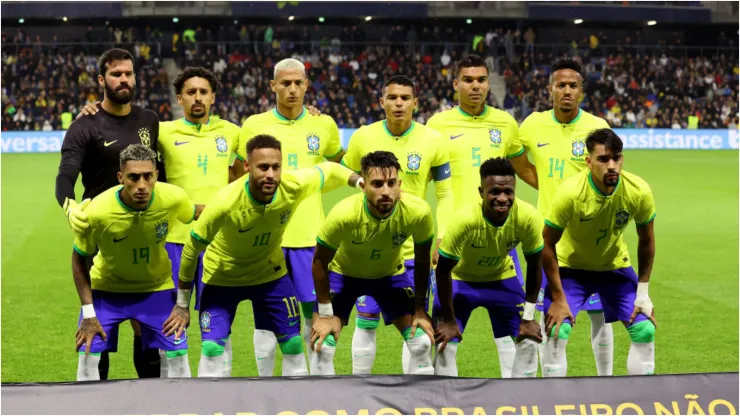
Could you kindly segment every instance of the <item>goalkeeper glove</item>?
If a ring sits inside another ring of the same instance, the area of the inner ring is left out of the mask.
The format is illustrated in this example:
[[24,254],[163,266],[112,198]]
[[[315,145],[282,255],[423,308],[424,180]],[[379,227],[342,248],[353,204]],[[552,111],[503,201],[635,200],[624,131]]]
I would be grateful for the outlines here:
[[67,198],[63,208],[71,229],[77,235],[83,235],[89,226],[87,219],[87,215],[84,210],[92,199],[85,199],[79,206],[74,200]]

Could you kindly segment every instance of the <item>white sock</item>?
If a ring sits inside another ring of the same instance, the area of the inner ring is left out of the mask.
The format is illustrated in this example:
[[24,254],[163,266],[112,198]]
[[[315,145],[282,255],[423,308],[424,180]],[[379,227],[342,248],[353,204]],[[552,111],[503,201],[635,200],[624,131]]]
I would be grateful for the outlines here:
[[224,377],[231,377],[233,363],[232,340],[229,336],[226,342],[224,348],[224,353],[223,357],[224,361]]
[[631,342],[630,350],[629,350],[627,362],[628,375],[650,375],[654,374],[655,366],[655,342],[643,343],[639,343]]
[[540,368],[542,372],[544,378],[544,363],[545,347],[548,341],[548,334],[546,333],[545,320],[545,312],[540,312],[539,326],[541,330],[542,340],[538,347],[539,360]]
[[187,353],[186,354],[171,358],[166,358],[167,363],[168,373],[167,378],[190,378],[192,377]]
[[356,327],[353,334],[352,345],[352,355],[353,375],[367,374],[371,374],[376,354],[376,329],[365,329]]
[[310,341],[312,326],[313,321],[312,318],[304,318],[303,321],[302,333],[304,344],[304,348],[306,349],[309,363],[311,362],[311,357],[313,352],[310,346]]
[[408,370],[411,357],[411,355],[407,344],[404,342],[402,345],[402,368],[403,374],[408,374]]
[[515,358],[513,363],[512,376],[514,378],[536,378],[537,368],[538,343],[536,341],[529,339],[524,339],[516,345],[516,349]]
[[498,352],[502,377],[503,378],[512,378],[512,370],[517,349],[515,342],[508,336],[504,337],[494,339]]
[[544,351],[543,364],[542,369],[543,377],[565,377],[567,374],[567,363],[566,348],[568,340],[557,338],[549,338],[545,346]]
[[160,360],[160,378],[168,378],[168,367],[167,362],[166,353],[163,349],[159,349],[158,352],[159,352]]
[[600,376],[611,376],[613,372],[614,340],[612,325],[605,323],[605,317],[603,313],[593,313],[589,312],[588,315],[591,321],[591,341],[597,368],[597,374]]
[[435,375],[458,377],[458,371],[456,363],[456,355],[459,343],[448,342],[445,349],[441,354],[437,347],[437,353],[435,367]]
[[100,376],[98,367],[100,359],[100,354],[92,355],[94,354],[85,355],[84,353],[78,355],[78,360],[77,381],[93,381],[100,380]]
[[256,329],[254,331],[253,340],[258,373],[258,376],[263,377],[270,377],[274,375],[274,367],[277,344],[277,340],[273,332]]
[[430,338],[422,331],[420,334],[417,330],[417,335],[414,337],[406,340],[410,353],[410,357],[408,369],[408,374],[434,375],[434,368],[432,365],[431,354],[432,344]]
[[333,361],[336,350],[336,346],[330,346],[324,343],[320,352],[313,351],[312,358],[310,366],[312,370],[310,375],[335,375],[334,363]]
[[306,363],[306,359],[303,353],[298,354],[283,354],[282,367],[282,376],[304,376],[308,375],[308,368]]
[[207,377],[208,378],[219,378],[223,377],[225,373],[224,366],[224,361],[223,354],[218,356],[208,356],[201,354],[198,369],[198,377],[201,378]]

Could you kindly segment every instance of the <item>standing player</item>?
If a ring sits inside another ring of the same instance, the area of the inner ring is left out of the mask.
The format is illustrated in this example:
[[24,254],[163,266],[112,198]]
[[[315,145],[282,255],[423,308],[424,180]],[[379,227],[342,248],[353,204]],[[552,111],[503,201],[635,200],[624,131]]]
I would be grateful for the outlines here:
[[[360,128],[352,136],[346,153],[341,163],[358,173],[361,168],[361,158],[368,153],[379,150],[390,151],[405,165],[399,172],[403,192],[424,199],[430,179],[435,181],[437,205],[436,213],[438,233],[437,247],[445,231],[447,221],[452,217],[454,204],[452,197],[450,175],[450,162],[447,143],[438,132],[413,121],[413,112],[418,106],[418,99],[415,95],[415,86],[412,80],[402,75],[394,75],[386,81],[380,103],[384,107],[386,119]],[[353,374],[370,374],[376,354],[376,331],[379,322],[380,308],[371,296],[362,296],[357,304],[357,321],[352,343]],[[413,271],[414,265],[414,245],[410,238],[404,245],[403,254],[406,269]],[[408,366],[408,349],[404,346],[402,359],[404,371]]]
[[[238,159],[234,164],[234,170],[241,176],[247,141],[259,134],[268,133],[281,141],[284,168],[289,171],[313,167],[327,159],[339,163],[344,153],[340,142],[338,126],[329,115],[309,116],[309,109],[304,107],[304,98],[308,85],[304,63],[290,57],[279,62],[274,67],[274,79],[269,82],[276,97],[276,108],[267,112],[251,116],[244,122],[239,136]],[[318,230],[324,219],[321,193],[314,193],[296,208],[286,229],[282,245],[287,262],[288,274],[293,282],[303,318],[303,337],[310,358],[311,350],[309,344],[312,314],[316,297],[311,276],[311,262]],[[262,328],[256,327],[253,340],[259,376],[273,376],[277,342],[275,334]]]
[[[459,96],[458,107],[435,114],[426,125],[440,132],[445,139],[449,137],[450,164],[452,175],[452,188],[455,208],[456,212],[465,206],[480,204],[480,194],[478,188],[480,169],[482,161],[498,157],[509,157],[517,170],[517,175],[532,187],[537,188],[536,170],[528,161],[523,149],[513,152],[513,146],[519,136],[519,128],[515,119],[506,112],[489,107],[486,103],[489,91],[489,70],[484,60],[476,55],[469,55],[457,63],[456,76],[453,82],[453,87]],[[511,337],[494,332],[494,338],[499,356],[502,378],[510,378],[516,351],[516,347]],[[514,247],[510,252],[518,279],[523,287],[524,281],[517,252]]]
[[[122,49],[110,49],[102,54],[98,61],[98,83],[104,90],[104,99],[100,106],[101,112],[91,117],[84,117],[72,123],[65,135],[61,151],[62,156],[56,181],[56,199],[62,207],[75,234],[83,234],[88,226],[84,209],[90,199],[118,184],[119,156],[121,151],[129,145],[139,143],[156,151],[159,132],[158,118],[154,112],[131,105],[136,85],[133,58],[130,53]],[[160,376],[160,357],[157,349],[143,350],[139,326],[135,321],[131,321],[134,331],[134,364],[139,378],[155,378]],[[77,179],[81,173],[84,188],[82,205],[76,204],[74,190]],[[100,380],[108,379],[109,357],[106,351],[100,358]],[[164,180],[164,168],[158,165],[160,179]]]
[[[505,336],[517,341],[518,345],[515,349],[516,364],[513,363],[513,377],[535,377],[537,369],[537,342],[541,341],[540,327],[534,319],[535,306],[541,282],[542,219],[533,206],[515,197],[516,180],[514,167],[506,158],[494,158],[481,163],[479,177],[479,202],[457,210],[455,219],[451,222],[439,250],[440,255],[437,271],[439,282],[435,296],[433,317],[438,323],[438,332],[444,332],[444,327],[458,328],[461,334],[473,310],[481,306],[488,311],[494,333],[499,337]],[[457,376],[456,353],[460,338],[445,338],[439,346],[435,371],[436,375]],[[521,243],[527,265],[526,295],[519,282],[510,252]],[[451,303],[443,309],[441,300],[452,291]]]
[[[116,175],[123,186],[113,187],[94,198],[86,209],[88,229],[82,236],[78,235],[75,240],[72,262],[75,283],[82,305],[81,316],[76,338],[79,351],[77,381],[100,380],[98,368],[101,352],[117,350],[118,325],[125,320],[135,320],[140,323],[142,333],[147,341],[146,347],[165,350],[168,372],[166,377],[191,377],[187,355],[187,334],[168,331],[166,324],[175,301],[171,275],[171,267],[164,245],[170,220],[190,222],[198,215],[203,206],[194,206],[182,189],[165,183],[157,185],[156,152],[140,144],[133,144],[120,153],[120,172]],[[98,250],[92,270],[88,270],[86,259]]]
[[[583,97],[583,80],[580,64],[570,59],[556,61],[553,65],[548,90],[554,107],[551,111],[533,113],[521,124],[519,139],[514,145],[513,152],[529,152],[536,167],[538,190],[538,210],[543,217],[548,214],[550,205],[561,183],[568,178],[586,169],[586,154],[585,137],[593,130],[609,127],[606,121],[580,109],[579,105]],[[595,355],[598,375],[604,376],[612,374],[613,362],[613,331],[611,325],[606,322],[599,296],[594,294],[582,309],[587,311],[591,321],[591,331],[592,347]],[[542,305],[538,303],[538,310],[542,311]],[[547,335],[543,334],[544,346]],[[544,327],[542,319],[542,314],[540,324]]]
[[[342,326],[346,325],[357,297],[368,294],[374,298],[389,321],[393,323],[402,335],[410,352],[409,364],[403,373],[414,374],[433,374],[431,351],[433,340],[431,320],[425,306],[431,259],[430,252],[434,236],[434,225],[431,210],[426,201],[409,193],[401,194],[400,164],[393,152],[377,151],[365,155],[361,160],[364,194],[355,194],[338,203],[331,211],[326,222],[320,230],[313,262],[313,275],[319,304],[313,325],[312,346],[315,350],[311,366],[315,375],[334,375],[333,357]],[[413,239],[414,252],[413,287],[404,267],[403,248],[408,239]]]
[[248,299],[252,301],[255,318],[255,326],[275,333],[283,356],[282,375],[287,376],[308,375],[299,326],[300,316],[294,288],[287,273],[286,262],[281,246],[282,238],[293,213],[301,202],[323,189],[330,189],[345,184],[356,185],[360,177],[338,164],[326,162],[312,168],[282,173],[281,143],[270,135],[257,135],[247,143],[245,169],[249,173],[218,191],[195,226],[183,250],[179,279],[178,301],[173,314],[178,316],[175,326],[179,331],[189,324],[190,285],[193,279],[199,254],[207,248],[203,263],[203,289],[200,295],[200,325],[203,342],[198,373],[200,377],[220,377],[224,371],[224,348],[239,302]]
[[[623,163],[622,141],[611,129],[599,129],[590,133],[586,139],[588,170],[575,175],[564,182],[551,202],[550,209],[545,221],[543,263],[549,283],[544,295],[544,304],[547,317],[547,333],[551,336],[544,349],[543,375],[547,377],[563,377],[567,375],[566,348],[573,319],[592,293],[599,293],[607,323],[622,321],[629,333],[631,344],[627,361],[628,375],[648,375],[654,372],[654,338],[656,323],[652,303],[648,295],[648,286],[655,254],[654,219],[656,214],[652,192],[648,184],[636,175],[621,171]],[[638,277],[631,266],[628,249],[622,238],[624,230],[634,218],[638,236]]]

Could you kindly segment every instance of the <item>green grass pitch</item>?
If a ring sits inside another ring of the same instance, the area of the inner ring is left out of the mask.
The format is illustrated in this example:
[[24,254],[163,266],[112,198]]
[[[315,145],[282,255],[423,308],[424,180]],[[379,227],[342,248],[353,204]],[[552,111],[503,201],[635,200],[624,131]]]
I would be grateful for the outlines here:
[[[657,254],[651,286],[659,326],[656,337],[656,373],[676,373],[738,371],[738,153],[726,151],[627,151],[626,169],[640,175],[651,184],[659,213],[656,220]],[[54,181],[59,161],[59,154],[2,154],[2,382],[69,381],[75,380],[77,361],[74,351],[74,337],[79,310],[79,301],[73,283],[70,264],[72,236],[54,196]],[[458,354],[459,374],[470,377],[500,377],[498,360],[486,312],[478,309],[471,318]],[[233,327],[234,353],[233,376],[255,376],[256,372],[252,343],[253,322],[250,305],[245,301],[241,306]],[[569,347],[569,375],[595,375],[595,366],[590,344],[590,325],[586,313],[578,315]],[[391,325],[378,330],[378,349],[374,373],[401,373],[401,337]],[[132,334],[127,323],[120,331],[119,352],[111,355],[111,378],[136,378],[132,360]],[[615,375],[625,375],[629,339],[622,325],[615,323]],[[336,369],[339,374],[351,374],[350,348],[353,327],[351,323],[342,333],[336,358]],[[191,370],[196,373],[200,347],[200,335],[194,313],[189,335]],[[325,195],[325,210],[329,208],[351,190],[341,190]],[[636,266],[636,233],[631,225],[625,236]],[[520,182],[519,197],[531,202],[536,202],[536,192]],[[433,203],[433,186],[429,198]]]

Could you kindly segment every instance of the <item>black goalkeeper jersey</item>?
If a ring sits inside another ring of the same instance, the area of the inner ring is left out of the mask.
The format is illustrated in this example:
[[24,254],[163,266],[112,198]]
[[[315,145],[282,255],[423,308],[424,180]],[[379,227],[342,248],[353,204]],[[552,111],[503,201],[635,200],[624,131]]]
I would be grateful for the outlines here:
[[[56,199],[62,207],[66,198],[75,199],[74,188],[78,175],[82,173],[82,183],[84,187],[83,199],[93,198],[104,191],[118,184],[117,173],[119,169],[119,156],[121,151],[131,144],[142,144],[157,152],[159,125],[158,117],[153,111],[134,106],[127,116],[115,116],[105,111],[98,105],[100,111],[92,116],[85,116],[73,122],[65,135],[61,149],[61,160],[56,181]],[[164,167],[158,161],[159,181],[165,181]]]

